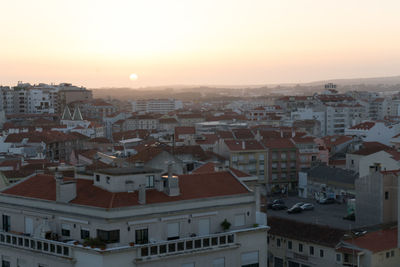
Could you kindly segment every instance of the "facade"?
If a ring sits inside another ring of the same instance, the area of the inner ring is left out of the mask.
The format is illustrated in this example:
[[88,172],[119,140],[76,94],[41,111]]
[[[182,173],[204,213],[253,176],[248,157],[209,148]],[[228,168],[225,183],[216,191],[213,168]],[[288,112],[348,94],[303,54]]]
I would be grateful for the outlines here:
[[398,171],[381,171],[380,166],[370,166],[370,173],[357,179],[355,184],[356,188],[356,210],[355,208],[356,222],[360,225],[371,225],[386,224],[396,222],[398,217]]
[[270,190],[274,192],[284,189],[285,190],[294,190],[297,186],[298,181],[299,161],[299,157],[298,150],[293,142],[290,138],[278,138],[274,139],[263,139],[262,141],[267,150],[266,151],[266,174],[265,178],[270,187]]
[[0,234],[0,252],[4,265],[13,266],[140,266],[239,266],[267,266],[267,229],[265,215],[257,211],[257,197],[228,172],[175,176],[169,175],[161,177],[158,170],[146,168],[99,169],[91,175],[78,173],[76,178],[64,178],[59,175],[37,175],[7,189],[0,194],[0,211],[2,215],[2,230]]
[[149,99],[145,100],[141,100],[133,101],[131,102],[132,106],[132,111],[134,112],[145,113],[149,113],[166,114],[172,111],[174,111],[183,108],[183,104],[182,101],[173,99]]
[[281,218],[272,217],[268,219],[271,226],[268,236],[268,245],[269,257],[268,255],[269,266],[278,267],[285,267],[283,266],[294,267],[321,266],[331,267],[346,266],[343,261],[342,255],[335,250],[336,245],[340,242],[344,235],[345,231],[324,226],[303,223]]

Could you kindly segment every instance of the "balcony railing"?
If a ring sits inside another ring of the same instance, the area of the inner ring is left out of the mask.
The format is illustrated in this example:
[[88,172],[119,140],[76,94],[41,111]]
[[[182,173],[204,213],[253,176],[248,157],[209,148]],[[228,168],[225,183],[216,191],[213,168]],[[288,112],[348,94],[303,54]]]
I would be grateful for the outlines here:
[[142,260],[149,259],[153,257],[172,255],[174,254],[197,251],[213,248],[222,247],[226,247],[234,245],[236,237],[235,233],[225,233],[223,234],[215,234],[201,237],[187,238],[177,240],[144,245],[139,249],[138,254],[138,259]]
[[0,232],[0,244],[3,245],[29,250],[57,256],[66,257],[71,257],[72,253],[70,245],[61,242],[43,239],[34,238],[26,236],[11,233],[7,232]]

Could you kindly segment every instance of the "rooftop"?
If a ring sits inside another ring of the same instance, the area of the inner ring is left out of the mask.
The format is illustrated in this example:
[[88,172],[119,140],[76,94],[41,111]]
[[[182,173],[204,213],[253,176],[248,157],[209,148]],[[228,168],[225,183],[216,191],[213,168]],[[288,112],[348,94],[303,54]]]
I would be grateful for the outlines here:
[[[214,173],[204,174],[180,175],[179,177],[180,195],[176,196],[169,196],[162,192],[152,189],[146,190],[146,204],[153,204],[177,201],[199,199],[245,194],[249,193],[248,189],[241,184],[237,179],[228,172],[218,172]],[[70,202],[72,204],[103,208],[119,208],[140,205],[138,201],[138,192],[136,191],[131,193],[127,192],[115,193],[110,192],[93,185],[93,181],[84,179],[75,179],[77,183],[77,197]],[[56,201],[56,182],[53,175],[38,174],[2,191],[0,194],[52,201]]]
[[124,168],[112,168],[100,169],[96,171],[96,172],[104,174],[113,175],[122,175],[136,174],[153,173],[158,173],[163,172],[160,170],[147,167],[140,167],[134,168],[126,167]]

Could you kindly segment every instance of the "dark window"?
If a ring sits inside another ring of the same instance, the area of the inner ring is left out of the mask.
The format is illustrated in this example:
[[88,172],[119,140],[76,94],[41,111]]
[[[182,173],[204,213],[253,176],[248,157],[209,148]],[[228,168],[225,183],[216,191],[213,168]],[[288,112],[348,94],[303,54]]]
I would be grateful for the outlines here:
[[310,255],[314,255],[314,248],[315,247],[311,246],[310,245],[309,250]]
[[390,256],[390,252],[386,252],[386,258],[389,258]]
[[99,230],[98,228],[97,233],[97,237],[102,241],[106,243],[118,243],[120,239],[120,234],[119,230],[110,230],[112,231]]
[[135,243],[138,244],[147,244],[148,242],[148,229],[141,229],[139,230],[135,230]]
[[149,188],[154,188],[154,175],[149,175],[148,177],[147,175],[146,187]]
[[394,257],[394,250],[392,250],[391,253],[391,257]]
[[280,247],[281,245],[281,241],[278,237],[276,243],[277,243],[277,247]]
[[303,244],[299,243],[298,248],[299,252],[303,252]]
[[385,200],[388,200],[389,198],[389,193],[387,190],[385,193]]
[[320,252],[320,256],[321,258],[324,257],[324,250],[321,249]]
[[2,261],[2,267],[10,267],[11,266],[9,261],[3,260]]
[[6,232],[10,231],[10,216],[6,215],[2,215],[2,229]]
[[62,229],[61,232],[62,236],[66,236],[69,237],[70,235],[70,230],[66,229]]
[[288,241],[288,249],[292,249],[292,241]]
[[336,254],[336,260],[337,262],[341,262],[341,254]]
[[90,238],[90,231],[86,229],[81,229],[81,239],[86,239]]
[[110,181],[110,177],[108,175],[106,178],[106,181],[109,185]]
[[96,175],[96,181],[99,182],[100,180],[100,175]]

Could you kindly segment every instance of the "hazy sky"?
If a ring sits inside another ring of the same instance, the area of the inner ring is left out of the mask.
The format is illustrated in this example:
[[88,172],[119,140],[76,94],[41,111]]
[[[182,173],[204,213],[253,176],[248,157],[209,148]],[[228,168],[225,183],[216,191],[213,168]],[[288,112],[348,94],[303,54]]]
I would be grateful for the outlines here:
[[[0,0],[0,84],[11,85],[20,80],[33,83],[68,82],[89,87],[118,86],[137,87],[141,86],[175,84],[255,84],[289,82],[306,82],[314,80],[336,78],[400,75],[400,1],[396,0],[272,0],[124,0],[93,1],[85,0]],[[128,78],[134,72],[139,78],[134,82]]]

